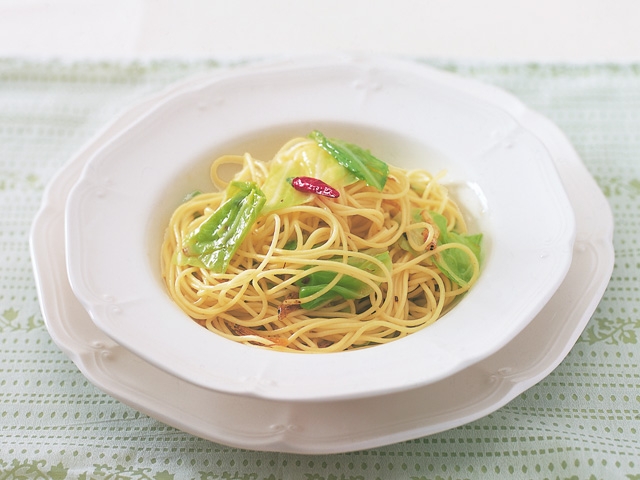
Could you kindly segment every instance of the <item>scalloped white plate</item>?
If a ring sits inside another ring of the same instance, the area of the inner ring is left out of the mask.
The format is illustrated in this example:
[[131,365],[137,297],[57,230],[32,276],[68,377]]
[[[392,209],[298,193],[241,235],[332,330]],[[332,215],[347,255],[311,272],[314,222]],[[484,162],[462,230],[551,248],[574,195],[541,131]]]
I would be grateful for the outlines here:
[[566,278],[550,300],[528,326],[507,345],[486,359],[440,382],[398,393],[357,400],[318,402],[280,402],[221,394],[186,382],[147,362],[114,342],[96,327],[71,290],[66,271],[64,227],[64,212],[67,195],[87,161],[105,142],[132,123],[157,102],[158,97],[136,107],[114,122],[78,153],[50,183],[32,228],[30,243],[36,281],[44,319],[52,338],[94,385],[119,400],[165,423],[206,439],[239,448],[309,454],[336,453],[376,447],[429,435],[467,423],[493,412],[545,377],[562,361],[582,332],[605,291],[613,266],[613,220],[606,200],[564,135],[550,121],[530,112],[525,121],[551,152],[575,212],[577,231],[572,263]]
[[[117,343],[173,375],[209,389],[282,401],[351,399],[396,392],[436,382],[475,363],[503,347],[532,320],[559,286],[571,263],[575,230],[573,211],[547,149],[523,122],[530,113],[519,101],[505,92],[412,62],[378,57],[333,56],[302,58],[234,69],[167,96],[112,138],[91,156],[68,197],[66,217],[67,268],[73,291],[90,314],[95,324]],[[260,158],[270,157],[286,139],[315,129],[358,143],[393,164],[408,168],[422,167],[434,173],[446,168],[448,185],[484,237],[484,259],[480,279],[460,303],[436,323],[401,340],[372,348],[324,355],[300,355],[237,344],[207,331],[191,320],[167,295],[159,268],[160,247],[171,212],[189,191],[211,189],[207,174],[212,159],[221,154],[249,151]]]

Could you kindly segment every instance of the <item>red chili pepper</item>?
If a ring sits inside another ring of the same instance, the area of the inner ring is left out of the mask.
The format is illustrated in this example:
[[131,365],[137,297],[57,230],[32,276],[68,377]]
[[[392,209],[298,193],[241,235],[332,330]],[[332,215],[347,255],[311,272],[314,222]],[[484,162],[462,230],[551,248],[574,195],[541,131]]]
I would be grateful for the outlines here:
[[294,188],[299,191],[309,193],[313,193],[332,198],[336,198],[340,196],[339,191],[322,181],[316,178],[303,176],[299,177],[296,177],[291,180],[291,183]]

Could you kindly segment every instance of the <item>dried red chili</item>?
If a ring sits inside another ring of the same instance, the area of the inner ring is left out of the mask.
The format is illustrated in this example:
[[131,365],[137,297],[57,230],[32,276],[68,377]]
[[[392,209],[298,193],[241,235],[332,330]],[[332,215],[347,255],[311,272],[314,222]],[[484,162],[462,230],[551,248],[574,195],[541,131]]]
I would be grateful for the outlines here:
[[319,179],[311,177],[302,176],[291,179],[291,183],[294,188],[299,191],[309,193],[313,193],[332,198],[336,198],[340,196],[339,191]]

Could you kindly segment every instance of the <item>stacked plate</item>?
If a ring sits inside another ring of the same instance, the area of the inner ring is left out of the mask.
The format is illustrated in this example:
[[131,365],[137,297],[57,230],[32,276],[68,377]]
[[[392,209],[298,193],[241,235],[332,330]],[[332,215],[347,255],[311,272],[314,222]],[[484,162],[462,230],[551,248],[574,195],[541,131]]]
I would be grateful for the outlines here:
[[[31,234],[32,257],[43,313],[50,334],[89,380],[108,394],[161,421],[206,439],[241,448],[300,453],[329,453],[369,448],[428,435],[469,422],[492,412],[549,374],[564,358],[581,333],[604,292],[613,267],[612,218],[605,199],[566,138],[551,122],[525,108],[518,100],[502,91],[415,63],[383,58],[335,56],[285,60],[241,67],[185,82],[131,109],[104,130],[61,170],[48,188]],[[171,212],[188,191],[211,189],[207,174],[212,159],[221,154],[248,152],[267,159],[284,141],[316,129],[364,146],[396,166],[448,172],[445,183],[468,216],[472,229],[483,232],[485,255],[480,279],[463,301],[435,324],[396,342],[357,351],[317,355],[294,354],[240,345],[208,332],[191,320],[166,296],[160,273],[160,245]]]

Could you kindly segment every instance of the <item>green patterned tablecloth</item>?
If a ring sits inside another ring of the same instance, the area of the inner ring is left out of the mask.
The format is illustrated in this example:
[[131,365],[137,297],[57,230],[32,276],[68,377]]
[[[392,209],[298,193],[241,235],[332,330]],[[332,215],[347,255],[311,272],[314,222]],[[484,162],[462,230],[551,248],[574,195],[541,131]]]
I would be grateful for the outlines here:
[[63,63],[0,59],[0,372],[0,478],[191,479],[450,479],[483,478],[542,479],[640,479],[640,315],[638,226],[640,219],[640,65],[491,65],[440,63],[436,66],[502,87],[554,121],[569,137],[609,201],[615,216],[616,263],[609,287],[581,338],[561,365],[544,380],[485,418],[440,434],[375,449],[344,454],[312,456],[244,451],[216,444],[171,428],[126,406],[95,388],[51,340],[41,315],[29,255],[28,234],[47,182],[75,152],[120,111],[179,79],[218,68],[214,61],[183,62],[171,61],[114,63],[102,62]]

